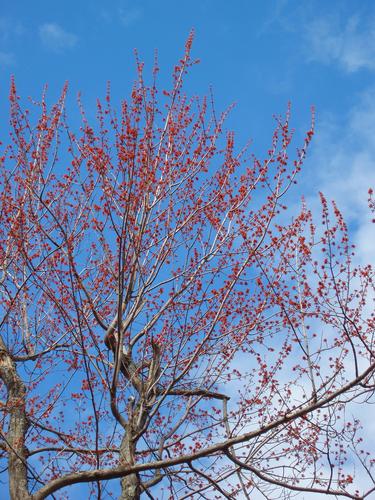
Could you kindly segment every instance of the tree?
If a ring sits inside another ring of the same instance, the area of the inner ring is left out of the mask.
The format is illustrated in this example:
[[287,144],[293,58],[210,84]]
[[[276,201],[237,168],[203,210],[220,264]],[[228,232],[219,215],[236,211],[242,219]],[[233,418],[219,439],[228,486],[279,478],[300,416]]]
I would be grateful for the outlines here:
[[374,315],[369,307],[373,284],[373,268],[355,266],[347,228],[338,208],[322,197],[322,224],[316,225],[304,201],[293,219],[284,203],[300,169],[314,131],[309,129],[303,146],[290,161],[288,151],[292,139],[288,112],[285,119],[277,118],[271,146],[264,159],[257,159],[244,149],[236,153],[233,134],[222,135],[225,113],[218,119],[209,99],[187,98],[182,91],[184,76],[190,65],[191,36],[182,60],[174,70],[171,90],[158,94],[155,67],[153,84],[145,85],[141,63],[130,98],[115,112],[109,90],[104,103],[97,103],[97,124],[91,125],[81,106],[82,126],[76,134],[68,126],[65,110],[66,87],[56,105],[47,107],[45,94],[32,113],[22,108],[13,82],[10,90],[11,142],[1,150],[1,321],[0,358],[1,396],[1,457],[12,500],[69,497],[69,486],[86,482],[92,498],[109,498],[112,485],[123,499],[152,498],[259,498],[285,498],[300,491],[361,499],[375,490],[371,456],[362,447],[363,432],[355,411],[374,401]]

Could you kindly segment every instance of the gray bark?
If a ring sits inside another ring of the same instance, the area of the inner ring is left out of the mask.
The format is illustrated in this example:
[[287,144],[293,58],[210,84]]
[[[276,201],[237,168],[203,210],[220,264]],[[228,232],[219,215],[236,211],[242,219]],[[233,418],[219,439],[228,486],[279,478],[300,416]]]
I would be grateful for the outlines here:
[[[136,500],[140,499],[141,490],[139,478],[137,474],[132,474],[124,477],[121,481],[121,494],[118,500]],[[127,463],[130,465],[135,465],[135,447],[133,438],[132,433],[132,423],[129,423],[126,428],[124,437],[123,437],[120,449],[120,454],[122,461]]]
[[11,500],[27,500],[31,498],[28,491],[27,466],[27,450],[25,446],[25,438],[28,427],[28,423],[26,413],[26,388],[17,372],[16,367],[3,341],[0,336],[0,377],[4,383],[8,391],[7,406],[9,417],[9,423],[6,435],[6,445],[8,457],[9,490]]
[[121,482],[121,494],[118,500],[136,500],[140,499],[140,486],[138,477],[134,474],[125,477]]
[[[104,341],[107,347],[112,350],[115,359],[115,363],[124,377],[131,382],[136,395],[129,403],[127,409],[127,421],[121,419],[114,413],[119,422],[124,428],[125,433],[120,448],[120,459],[122,463],[131,466],[136,465],[136,443],[145,428],[150,410],[156,402],[157,392],[157,386],[160,374],[160,347],[152,341],[152,348],[153,354],[152,359],[146,362],[142,361],[137,365],[132,358],[131,354],[120,350],[120,356],[117,360],[118,351],[117,346],[119,340],[113,326],[112,330],[108,330]],[[136,500],[140,499],[141,493],[146,487],[142,484],[138,474],[131,474],[121,479],[121,494],[118,500]],[[141,378],[140,374],[144,368],[148,369],[147,377]],[[156,482],[159,482],[159,477]]]

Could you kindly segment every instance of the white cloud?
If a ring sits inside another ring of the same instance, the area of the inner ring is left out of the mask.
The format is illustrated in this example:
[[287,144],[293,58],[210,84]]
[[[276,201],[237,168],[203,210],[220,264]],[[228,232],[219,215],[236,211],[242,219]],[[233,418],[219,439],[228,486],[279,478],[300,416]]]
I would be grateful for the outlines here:
[[123,26],[127,28],[135,23],[143,16],[143,12],[142,8],[134,7],[124,7],[119,6],[111,9],[105,8],[98,11],[100,18],[106,23],[119,23]]
[[21,37],[26,32],[21,22],[11,18],[7,17],[0,17],[0,66],[2,67],[16,65],[16,60],[15,55],[13,51],[14,49],[14,44],[17,38]]
[[346,72],[353,72],[363,69],[375,70],[375,28],[373,20],[368,24],[357,16],[352,16],[345,23],[341,22],[337,17],[331,17],[323,18],[310,22],[306,26],[306,31],[308,60],[321,62],[327,64],[338,63]]
[[15,64],[15,58],[13,53],[2,51],[0,51],[0,65],[3,66],[10,66],[14,64]]
[[62,27],[55,23],[45,23],[39,27],[39,35],[42,42],[48,49],[57,52],[63,52],[64,50],[73,48],[76,44],[78,40],[77,36],[64,30]]
[[141,17],[142,13],[141,9],[135,8],[130,9],[126,9],[120,8],[119,11],[119,17],[120,21],[126,28],[135,22]]
[[319,126],[313,144],[313,153],[307,164],[312,169],[315,180],[314,186],[317,190],[321,190],[329,199],[334,199],[348,223],[352,238],[357,247],[356,253],[360,263],[372,263],[375,252],[375,225],[371,221],[373,216],[370,212],[367,202],[369,187],[375,188],[375,87],[365,92],[358,103],[339,122],[331,117],[327,117]]
[[15,37],[20,36],[24,34],[25,30],[21,22],[15,20],[7,17],[0,17],[0,42],[9,42]]

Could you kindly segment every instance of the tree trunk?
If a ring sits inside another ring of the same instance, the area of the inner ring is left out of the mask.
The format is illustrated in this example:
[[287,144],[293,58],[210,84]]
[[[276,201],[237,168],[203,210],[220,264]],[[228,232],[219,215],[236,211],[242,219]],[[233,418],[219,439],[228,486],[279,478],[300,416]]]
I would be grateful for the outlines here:
[[11,500],[27,500],[31,498],[28,491],[27,466],[27,451],[25,447],[25,437],[28,427],[28,423],[26,415],[26,390],[22,381],[17,372],[16,367],[3,341],[0,336],[0,377],[3,381],[8,391],[7,408],[9,416],[9,423],[8,430],[6,434],[6,441],[8,456],[9,490]]
[[132,474],[125,477],[121,480],[121,494],[118,500],[139,500],[141,495],[140,488],[139,478],[136,474]]
[[[121,494],[118,500],[139,500],[141,493],[140,481],[137,474],[132,474],[124,477],[121,481]],[[120,448],[120,454],[122,461],[130,465],[134,465],[135,461],[135,446],[132,433],[132,424],[130,418],[130,422],[126,427],[124,436]]]

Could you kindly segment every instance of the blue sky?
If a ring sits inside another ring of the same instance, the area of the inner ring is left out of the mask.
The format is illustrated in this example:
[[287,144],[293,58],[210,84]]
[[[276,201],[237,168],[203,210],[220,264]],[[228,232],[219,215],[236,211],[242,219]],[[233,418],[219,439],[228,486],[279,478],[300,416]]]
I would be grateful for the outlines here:
[[[126,90],[133,77],[133,49],[137,48],[145,62],[152,62],[154,49],[158,48],[161,67],[167,72],[180,55],[184,40],[192,27],[196,30],[195,54],[203,61],[191,77],[192,88],[198,92],[205,92],[209,84],[213,84],[218,105],[224,106],[234,101],[239,105],[233,119],[237,129],[253,136],[257,128],[266,125],[272,113],[283,110],[287,101],[293,99],[296,117],[308,113],[309,105],[313,103],[320,110],[330,110],[339,113],[352,104],[356,93],[372,82],[374,47],[364,48],[366,35],[371,34],[369,42],[372,46],[375,38],[372,28],[374,21],[373,2],[273,0],[267,1],[249,1],[199,0],[173,2],[169,0],[110,1],[27,2],[22,0],[2,9],[0,20],[0,44],[1,87],[7,87],[10,74],[15,74],[21,94],[38,94],[46,81],[55,92],[66,79],[70,81],[72,91],[82,90],[88,102],[104,92],[106,81],[111,80],[116,92]],[[361,49],[367,50],[368,54],[362,54]]]
[[76,93],[81,90],[86,108],[94,111],[96,97],[104,97],[107,81],[111,81],[113,94],[117,99],[126,96],[135,77],[134,48],[138,49],[141,58],[151,70],[155,49],[158,49],[161,86],[169,80],[171,70],[181,55],[186,37],[193,27],[196,32],[193,55],[202,61],[192,69],[186,89],[195,94],[205,94],[212,84],[217,110],[221,111],[232,103],[237,103],[228,120],[228,127],[235,130],[238,144],[244,144],[250,137],[256,155],[266,154],[273,130],[273,114],[284,113],[288,102],[292,101],[292,123],[296,131],[297,143],[309,126],[311,105],[316,107],[316,133],[296,194],[295,203],[301,193],[306,193],[310,206],[318,209],[317,190],[323,190],[328,198],[335,198],[349,221],[360,263],[372,260],[375,250],[375,233],[366,204],[367,190],[371,185],[375,187],[375,2],[371,0],[229,0],[152,0],[72,1],[56,2],[20,0],[12,4],[4,1],[0,10],[0,98],[1,138],[7,137],[6,113],[10,78],[14,74],[21,97],[39,98],[44,84],[48,84],[51,101],[58,95],[65,81],[70,81],[69,108],[74,110]]
[[[0,97],[2,101],[0,115],[4,120],[10,75],[15,75],[20,95],[38,98],[44,85],[48,82],[51,100],[56,97],[65,81],[70,83],[70,101],[73,107],[76,93],[81,90],[85,107],[94,109],[95,98],[104,96],[107,81],[111,80],[114,97],[125,97],[135,76],[133,48],[137,48],[143,61],[151,67],[155,49],[158,49],[162,83],[170,76],[170,70],[181,55],[185,39],[192,27],[196,32],[193,55],[202,61],[191,71],[187,88],[193,93],[204,94],[213,86],[217,110],[222,110],[232,103],[236,103],[227,125],[235,130],[240,144],[251,138],[258,155],[268,146],[273,126],[272,114],[284,112],[290,99],[293,106],[293,124],[299,137],[307,129],[310,117],[310,105],[315,105],[317,113],[317,133],[306,169],[305,190],[325,188],[327,171],[339,170],[339,181],[343,170],[350,178],[352,165],[336,163],[360,153],[365,155],[372,146],[371,132],[375,127],[373,97],[375,90],[375,6],[373,1],[326,0],[237,0],[230,2],[223,0],[158,0],[71,1],[57,2],[19,0],[2,7],[0,14]],[[364,178],[375,177],[367,157]],[[359,121],[363,120],[371,130],[362,130]],[[366,198],[367,189],[358,196]],[[356,131],[350,130],[355,121]],[[332,195],[339,195],[334,188]]]

